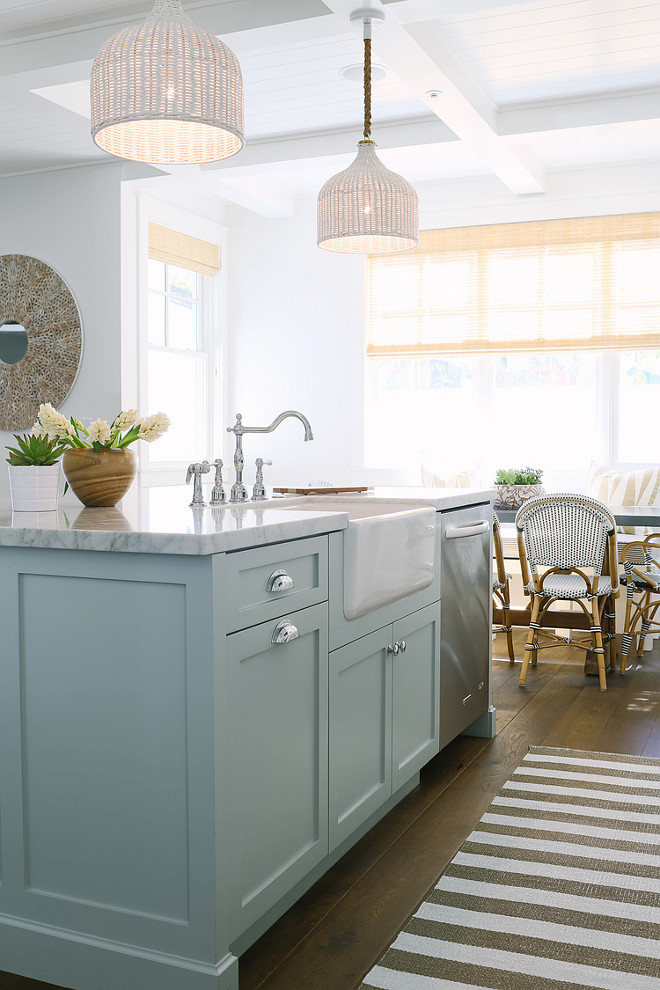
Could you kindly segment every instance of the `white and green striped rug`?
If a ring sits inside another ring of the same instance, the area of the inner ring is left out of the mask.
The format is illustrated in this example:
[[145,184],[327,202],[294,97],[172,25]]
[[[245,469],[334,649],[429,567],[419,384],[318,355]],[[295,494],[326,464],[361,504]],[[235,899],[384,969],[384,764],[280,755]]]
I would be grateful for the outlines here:
[[562,749],[532,748],[509,782],[504,786],[441,878],[378,964],[367,974],[361,987],[383,990],[586,990],[660,990],[660,760]]

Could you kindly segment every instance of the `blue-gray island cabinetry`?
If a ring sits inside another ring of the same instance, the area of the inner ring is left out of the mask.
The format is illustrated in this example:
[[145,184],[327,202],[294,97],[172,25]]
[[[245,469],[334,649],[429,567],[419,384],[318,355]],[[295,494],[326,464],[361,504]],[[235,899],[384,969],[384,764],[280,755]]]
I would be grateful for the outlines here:
[[374,614],[379,627],[333,649],[332,594],[340,580],[329,558],[348,521],[344,515],[246,508],[232,516],[230,508],[194,514],[188,508],[180,525],[148,527],[140,514],[122,520],[101,510],[62,513],[46,528],[0,515],[0,969],[80,990],[238,990],[238,956],[382,815],[416,784],[421,766],[438,750],[440,608],[437,582]]

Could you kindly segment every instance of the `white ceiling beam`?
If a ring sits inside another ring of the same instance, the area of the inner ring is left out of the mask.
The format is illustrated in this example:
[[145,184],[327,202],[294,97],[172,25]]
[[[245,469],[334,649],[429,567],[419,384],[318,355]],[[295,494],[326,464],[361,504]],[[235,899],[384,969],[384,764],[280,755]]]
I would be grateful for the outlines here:
[[566,99],[543,103],[511,105],[500,109],[498,113],[498,133],[507,136],[530,134],[549,131],[636,121],[660,119],[660,89],[623,93],[610,93],[576,99]]
[[[373,31],[372,46],[379,59],[391,69],[411,90],[424,103],[498,176],[511,191],[519,195],[544,192],[545,177],[540,167],[535,167],[506,142],[501,141],[497,133],[497,111],[476,82],[459,62],[430,23],[415,23],[406,28],[395,17],[390,3],[384,23]],[[349,23],[355,0],[324,0],[337,15],[344,15]],[[434,91],[443,94],[434,99],[427,94]],[[369,5],[377,8],[381,5],[373,0]]]
[[216,175],[208,175],[209,182],[204,184],[206,191],[222,198],[228,202],[242,207],[270,219],[279,219],[294,216],[296,211],[296,196],[292,190],[279,185],[270,177],[265,177],[262,185],[255,176],[247,180],[229,176],[227,180]]
[[185,184],[198,193],[203,192],[215,198],[220,197],[228,202],[252,211],[268,218],[278,218],[289,217],[295,215],[296,197],[289,187],[280,185],[267,175],[259,174],[259,169],[245,170],[236,175],[229,173],[225,174],[203,171],[201,166],[180,165],[174,166],[158,165],[157,170],[164,176],[175,176],[181,183]]
[[[357,152],[357,142],[362,138],[361,128],[354,128],[277,137],[248,142],[240,154],[235,157],[202,165],[203,171],[228,171],[241,175],[243,170],[274,163],[323,158]],[[378,149],[388,149],[435,144],[456,141],[455,135],[435,118],[420,120],[411,120],[391,124],[383,123],[378,124]]]

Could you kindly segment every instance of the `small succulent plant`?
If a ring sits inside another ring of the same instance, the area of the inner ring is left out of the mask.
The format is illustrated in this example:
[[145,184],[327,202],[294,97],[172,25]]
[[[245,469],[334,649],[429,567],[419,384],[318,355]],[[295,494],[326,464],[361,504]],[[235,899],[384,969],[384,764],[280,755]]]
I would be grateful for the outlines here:
[[52,440],[46,435],[25,434],[13,436],[18,446],[14,447],[7,445],[6,449],[9,451],[9,456],[6,460],[11,466],[49,466],[55,464],[67,448],[67,445],[62,443],[58,440]]

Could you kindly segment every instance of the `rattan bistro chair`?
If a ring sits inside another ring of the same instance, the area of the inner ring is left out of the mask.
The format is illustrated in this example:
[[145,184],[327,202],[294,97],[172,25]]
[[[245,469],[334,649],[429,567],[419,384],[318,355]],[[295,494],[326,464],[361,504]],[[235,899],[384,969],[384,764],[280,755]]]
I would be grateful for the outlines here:
[[538,634],[542,624],[551,625],[553,614],[549,607],[558,601],[577,604],[575,628],[589,628],[592,643],[572,642],[587,650],[592,649],[597,658],[600,689],[606,691],[605,655],[602,625],[604,617],[607,622],[607,639],[614,637],[612,605],[606,606],[619,593],[615,521],[606,505],[586,496],[566,494],[538,496],[525,503],[515,516],[523,583],[532,597],[532,608],[529,633],[519,682],[524,685],[530,660],[535,664],[538,648]]
[[499,627],[506,635],[507,646],[510,662],[515,663],[515,655],[513,642],[511,620],[510,577],[505,568],[499,518],[493,512],[493,551],[495,566],[492,577],[493,611],[493,623]]
[[638,636],[638,642],[636,650],[637,656],[642,656],[646,634],[650,632],[655,633],[660,627],[656,615],[660,606],[660,533],[654,533],[642,540],[630,542],[623,547],[621,555],[624,569],[624,574],[621,580],[626,585],[626,605],[620,657],[620,673],[625,674],[630,650]]

